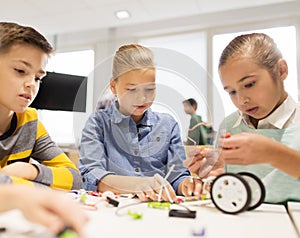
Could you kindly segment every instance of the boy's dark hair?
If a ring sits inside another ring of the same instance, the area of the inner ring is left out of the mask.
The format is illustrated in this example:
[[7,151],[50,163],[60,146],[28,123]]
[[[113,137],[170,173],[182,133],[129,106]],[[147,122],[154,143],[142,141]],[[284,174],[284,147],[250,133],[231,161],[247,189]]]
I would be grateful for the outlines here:
[[187,103],[193,107],[196,112],[197,108],[198,105],[196,100],[192,98],[190,98],[185,100],[184,99],[183,103]]
[[53,47],[50,44],[43,35],[42,35],[37,31],[31,27],[27,26],[23,26],[15,23],[9,22],[0,22],[0,53],[7,52],[10,48],[10,47],[16,44],[27,44],[38,47],[39,48],[44,52],[49,55],[54,51]]

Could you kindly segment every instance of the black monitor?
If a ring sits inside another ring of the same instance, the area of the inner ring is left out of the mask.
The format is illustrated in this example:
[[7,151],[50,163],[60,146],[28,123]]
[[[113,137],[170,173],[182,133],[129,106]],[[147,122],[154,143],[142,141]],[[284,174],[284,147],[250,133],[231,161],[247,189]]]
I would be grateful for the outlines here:
[[47,72],[47,75],[43,79],[38,93],[35,99],[30,106],[31,107],[38,109],[56,110],[69,111],[86,112],[87,81],[87,77],[81,76],[73,75],[51,72]]

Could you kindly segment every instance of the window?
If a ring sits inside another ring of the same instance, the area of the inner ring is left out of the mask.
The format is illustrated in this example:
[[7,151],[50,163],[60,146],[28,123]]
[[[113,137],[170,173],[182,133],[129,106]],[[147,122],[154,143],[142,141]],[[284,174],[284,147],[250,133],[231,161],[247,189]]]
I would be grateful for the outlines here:
[[151,48],[154,53],[154,59],[157,67],[156,70],[157,94],[156,99],[152,107],[153,111],[166,112],[172,115],[178,122],[181,128],[183,140],[186,140],[189,123],[189,117],[184,112],[182,101],[189,98],[195,98],[198,103],[198,112],[202,117],[204,121],[207,119],[207,111],[206,92],[207,85],[206,81],[207,77],[205,69],[206,67],[206,34],[202,32],[197,33],[192,33],[144,39],[140,40],[140,44]]
[[[273,38],[283,55],[283,57],[287,62],[289,69],[289,74],[285,82],[285,88],[288,93],[298,102],[298,92],[297,71],[296,62],[297,64],[296,53],[296,30],[294,26],[289,26],[287,27],[281,27],[265,29],[256,30],[244,32],[239,32],[224,34],[215,35],[213,38],[213,79],[216,86],[219,94],[222,99],[225,110],[225,115],[228,115],[236,110],[236,108],[231,101],[229,95],[224,91],[218,75],[218,68],[219,58],[223,50],[230,41],[235,37],[242,34],[254,32],[261,32],[266,34]],[[216,124],[218,124],[224,119],[218,118],[214,118],[220,121]]]
[[[87,109],[86,113],[75,112],[59,111],[43,110],[39,110],[39,116],[43,124],[44,124],[52,139],[52,140],[61,145],[75,144],[78,140],[78,138],[81,134],[81,130],[84,124],[84,120],[86,119],[86,115],[84,116],[81,114],[90,114],[91,109],[88,107],[92,105],[92,82],[89,82],[91,78],[89,75],[92,71],[94,66],[94,50],[85,50],[83,51],[79,51],[62,53],[58,53],[51,57],[47,66],[46,71],[53,72],[69,74],[84,76],[89,76],[88,80],[87,105]],[[75,119],[82,118],[81,122],[77,126],[78,122],[74,123]]]

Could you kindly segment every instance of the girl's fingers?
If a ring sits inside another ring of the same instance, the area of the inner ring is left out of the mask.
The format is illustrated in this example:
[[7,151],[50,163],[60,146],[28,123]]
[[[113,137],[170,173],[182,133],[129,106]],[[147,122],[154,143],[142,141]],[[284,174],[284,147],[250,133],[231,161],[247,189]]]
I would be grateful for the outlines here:
[[201,195],[202,187],[202,182],[198,179],[193,179],[194,181],[194,187],[193,194],[196,196]]
[[140,200],[144,202],[149,201],[149,197],[147,196],[148,195],[143,192],[136,192],[136,194]]
[[149,200],[156,201],[158,198],[158,194],[156,193],[152,190],[148,191],[145,192],[147,198],[149,199],[147,200],[151,199]]

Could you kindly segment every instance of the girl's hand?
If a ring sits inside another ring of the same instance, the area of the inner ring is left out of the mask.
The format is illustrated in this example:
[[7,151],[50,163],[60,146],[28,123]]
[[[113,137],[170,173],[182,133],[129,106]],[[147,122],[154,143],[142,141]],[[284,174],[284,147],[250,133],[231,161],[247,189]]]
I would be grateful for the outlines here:
[[271,139],[261,135],[250,133],[243,133],[245,132],[239,134],[233,135],[229,138],[223,139],[220,144],[222,148],[220,155],[220,158],[227,164],[247,165],[251,164],[268,163],[272,160],[272,152],[275,145],[276,147],[276,143]]
[[181,182],[180,183],[178,187],[178,193],[179,195],[188,196],[197,196],[201,195],[202,189],[202,182],[198,179],[192,177],[188,177]]
[[200,168],[204,161],[205,155],[206,157],[205,148],[202,146],[186,146],[186,157],[187,157],[183,162],[183,166],[189,168],[190,172],[193,174],[198,174]]
[[158,201],[160,200],[165,201],[174,202],[177,200],[175,191],[169,183],[169,182],[164,179],[160,175],[156,174],[155,176],[151,177],[147,177],[137,178],[137,182],[135,194],[139,197],[140,200],[145,201]]
[[224,162],[219,156],[218,152],[214,149],[209,149],[205,151],[201,150],[194,154],[192,158],[187,161],[184,161],[184,166],[188,167],[192,175],[196,177],[205,178],[211,176],[216,176],[225,172],[224,167]]

